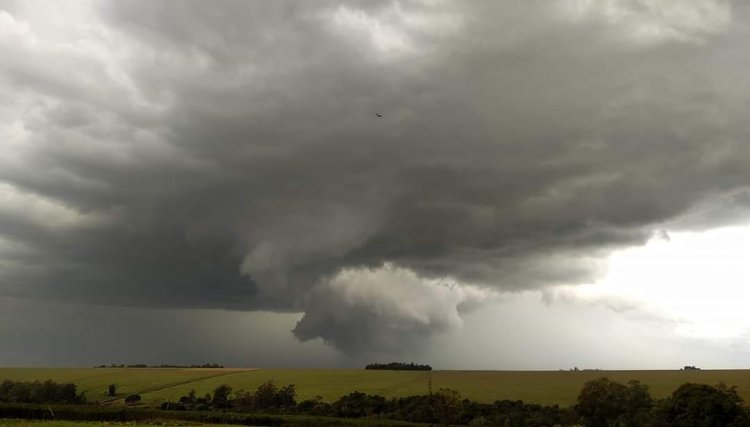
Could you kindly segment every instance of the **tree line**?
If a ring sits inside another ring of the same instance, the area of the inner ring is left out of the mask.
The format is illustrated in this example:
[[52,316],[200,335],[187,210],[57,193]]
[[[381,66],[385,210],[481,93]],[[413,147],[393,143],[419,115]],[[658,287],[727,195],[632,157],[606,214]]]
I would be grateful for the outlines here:
[[223,368],[225,366],[214,363],[208,363],[204,364],[181,365],[169,364],[152,365],[142,364],[121,364],[99,365],[95,366],[95,368],[184,368],[193,368],[191,369],[200,368]]
[[374,363],[366,365],[365,370],[386,370],[407,371],[405,370],[414,371],[431,371],[432,369],[431,365],[410,363],[396,362],[392,362],[386,364]]
[[80,404],[85,403],[85,394],[77,394],[77,386],[72,383],[59,383],[49,380],[42,382],[38,381],[30,382],[22,382],[18,381],[4,380],[0,385],[0,403],[49,403]]
[[590,427],[738,427],[750,427],[750,409],[746,408],[735,387],[729,387],[721,382],[717,387],[704,384],[687,383],[682,385],[667,398],[658,400],[651,397],[647,386],[637,381],[631,381],[626,384],[617,383],[606,378],[601,378],[585,384],[579,395],[575,409],[585,426]]
[[405,421],[415,423],[470,424],[479,421],[486,425],[521,426],[549,426],[577,420],[573,410],[533,404],[526,404],[521,401],[498,401],[493,404],[485,404],[463,399],[457,391],[446,389],[427,395],[391,398],[355,391],[332,402],[324,402],[320,396],[298,402],[294,384],[279,387],[272,380],[259,386],[255,392],[240,391],[233,394],[231,386],[223,385],[202,397],[197,397],[194,389],[176,402],[164,402],[160,407],[165,410],[192,411],[203,411],[220,410],[229,411],[345,418],[365,418],[379,420]]

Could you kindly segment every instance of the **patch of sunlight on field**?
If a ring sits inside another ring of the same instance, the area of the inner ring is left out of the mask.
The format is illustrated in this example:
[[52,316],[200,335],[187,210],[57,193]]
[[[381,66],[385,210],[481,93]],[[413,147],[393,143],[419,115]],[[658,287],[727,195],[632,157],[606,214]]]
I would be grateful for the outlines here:
[[665,398],[681,385],[687,382],[715,385],[722,382],[735,387],[746,402],[750,402],[750,370],[650,371],[437,371],[430,372],[412,371],[369,371],[362,369],[259,369],[255,370],[223,369],[200,371],[181,369],[28,369],[0,368],[0,379],[70,381],[79,385],[82,390],[96,390],[96,395],[87,392],[89,400],[105,400],[103,393],[109,383],[118,383],[118,394],[122,396],[132,393],[140,393],[146,405],[157,405],[164,401],[175,401],[193,389],[199,397],[211,392],[220,384],[228,384],[235,390],[253,391],[264,382],[272,380],[278,385],[295,384],[299,401],[319,395],[326,401],[331,401],[351,392],[358,391],[390,397],[427,394],[431,377],[433,391],[443,388],[456,389],[464,397],[483,402],[491,402],[504,399],[521,400],[528,403],[572,405],[585,382],[605,376],[615,381],[625,383],[630,380],[639,380],[649,386],[653,397]]

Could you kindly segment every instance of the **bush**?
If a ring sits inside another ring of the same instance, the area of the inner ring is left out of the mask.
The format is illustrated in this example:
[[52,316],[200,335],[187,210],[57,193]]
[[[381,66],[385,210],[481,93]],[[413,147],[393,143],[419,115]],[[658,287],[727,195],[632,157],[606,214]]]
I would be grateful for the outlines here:
[[232,405],[231,404],[229,397],[232,391],[232,387],[226,384],[222,384],[215,389],[213,394],[213,398],[211,401],[212,405],[218,408],[226,408]]
[[344,396],[343,396],[331,405],[332,414],[339,417],[354,418],[365,417],[382,413],[386,410],[386,400],[383,396],[370,395],[356,391]]
[[438,421],[445,425],[451,424],[459,420],[463,406],[460,394],[456,390],[442,388],[432,396],[432,405],[435,417]]

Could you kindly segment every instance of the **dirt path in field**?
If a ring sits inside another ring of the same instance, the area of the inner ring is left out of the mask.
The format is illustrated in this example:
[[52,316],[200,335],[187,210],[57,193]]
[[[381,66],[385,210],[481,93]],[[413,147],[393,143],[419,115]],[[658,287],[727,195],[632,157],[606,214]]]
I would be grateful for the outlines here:
[[[243,369],[233,370],[230,372],[225,372],[214,375],[211,375],[165,384],[155,387],[139,390],[135,393],[140,395],[148,393],[155,392],[200,381],[233,375],[256,370],[251,368],[252,369]],[[125,396],[123,396],[100,402],[103,405],[111,405],[119,401],[124,400]]]

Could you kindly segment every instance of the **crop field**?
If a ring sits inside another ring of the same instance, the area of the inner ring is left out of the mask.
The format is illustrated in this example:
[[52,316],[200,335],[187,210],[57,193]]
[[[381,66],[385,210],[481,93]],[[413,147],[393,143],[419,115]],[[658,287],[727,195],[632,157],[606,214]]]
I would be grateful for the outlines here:
[[482,402],[491,402],[501,399],[522,400],[528,403],[573,405],[584,382],[604,376],[622,383],[635,379],[649,385],[653,396],[659,398],[667,396],[678,387],[687,382],[716,385],[720,382],[735,386],[746,402],[750,402],[750,370],[654,371],[516,371],[379,371],[336,369],[319,370],[307,369],[218,369],[56,368],[0,368],[0,381],[6,379],[26,381],[51,379],[60,382],[72,382],[78,385],[80,391],[85,391],[89,401],[106,402],[110,399],[105,394],[108,384],[117,384],[117,393],[120,398],[138,392],[146,405],[157,405],[164,401],[174,401],[194,389],[199,396],[210,392],[219,385],[228,384],[236,390],[253,390],[266,381],[273,380],[278,385],[295,384],[299,401],[318,396],[329,402],[354,390],[391,397],[395,397],[428,393],[430,381],[433,389],[451,388],[460,392],[462,396]]

